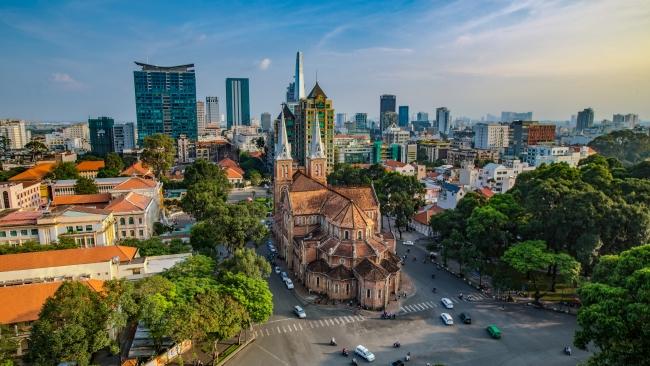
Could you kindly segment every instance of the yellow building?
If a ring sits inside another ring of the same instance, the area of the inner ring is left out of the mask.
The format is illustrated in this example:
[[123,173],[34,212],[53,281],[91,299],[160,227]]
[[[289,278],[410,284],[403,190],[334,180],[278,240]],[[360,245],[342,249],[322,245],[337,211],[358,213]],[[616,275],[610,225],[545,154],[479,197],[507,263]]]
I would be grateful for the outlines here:
[[317,82],[307,98],[301,99],[295,110],[295,142],[292,147],[299,166],[305,166],[309,153],[309,147],[311,143],[311,137],[312,125],[317,119],[320,124],[321,139],[325,148],[327,156],[327,173],[332,171],[335,161],[334,136],[334,118],[335,112],[333,106],[332,100],[328,98]]

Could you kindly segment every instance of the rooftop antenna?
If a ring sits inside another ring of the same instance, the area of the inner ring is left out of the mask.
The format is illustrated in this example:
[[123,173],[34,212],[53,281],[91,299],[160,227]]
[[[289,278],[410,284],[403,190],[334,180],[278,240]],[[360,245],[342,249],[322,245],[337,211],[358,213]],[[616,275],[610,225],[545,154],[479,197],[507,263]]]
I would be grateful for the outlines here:
[[316,84],[318,81],[318,70],[316,70],[316,76],[315,74],[316,78]]

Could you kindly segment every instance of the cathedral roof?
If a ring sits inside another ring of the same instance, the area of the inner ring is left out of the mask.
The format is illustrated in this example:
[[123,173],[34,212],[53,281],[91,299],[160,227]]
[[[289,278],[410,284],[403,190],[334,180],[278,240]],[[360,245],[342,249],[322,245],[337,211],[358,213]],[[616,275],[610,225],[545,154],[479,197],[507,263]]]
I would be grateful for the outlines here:
[[319,85],[317,81],[315,85],[308,96],[309,99],[314,99],[318,97],[318,96],[322,96],[323,98],[327,99],[327,97],[326,95]]
[[319,259],[317,260],[312,262],[308,264],[307,269],[309,271],[315,273],[327,273],[331,270],[330,269],[329,265],[323,259]]
[[294,174],[293,178],[293,182],[290,188],[290,192],[314,191],[319,190],[328,190],[328,187],[314,180],[303,173],[299,171]]
[[372,224],[370,220],[353,201],[348,201],[347,205],[333,218],[333,221],[339,224],[339,226],[346,228],[364,228],[367,226]]
[[335,267],[328,272],[327,273],[328,277],[333,278],[331,279],[341,280],[354,279],[354,275],[352,271],[344,266],[345,265],[340,265],[336,267]]
[[388,276],[389,273],[386,270],[367,259],[363,259],[354,269],[355,272],[365,280],[370,281],[378,281],[385,280]]
[[393,253],[387,250],[386,255],[387,253],[386,258],[381,261],[381,265],[384,269],[390,273],[395,273],[400,271],[400,259]]
[[375,209],[379,204],[378,200],[376,198],[372,188],[373,187],[364,186],[362,187],[332,187],[333,190],[342,195],[350,199],[363,210]]

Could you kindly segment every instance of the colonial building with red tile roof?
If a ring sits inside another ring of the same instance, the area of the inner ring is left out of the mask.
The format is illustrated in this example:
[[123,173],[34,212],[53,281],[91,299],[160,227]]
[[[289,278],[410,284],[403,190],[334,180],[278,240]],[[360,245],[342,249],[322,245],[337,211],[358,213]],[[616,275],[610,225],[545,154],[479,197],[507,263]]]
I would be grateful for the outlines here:
[[105,167],[105,163],[102,159],[97,161],[83,161],[78,163],[76,167],[80,175],[81,176],[87,178],[96,178],[99,170]]
[[310,151],[304,169],[295,170],[282,114],[275,157],[274,176],[275,227],[274,231],[278,244],[279,255],[286,259],[290,271],[313,293],[320,293],[330,298],[343,301],[357,299],[363,306],[374,309],[385,308],[389,300],[400,288],[400,260],[395,254],[395,239],[391,233],[382,231],[379,203],[373,187],[330,187],[326,183],[327,159],[321,137],[319,123],[312,124],[313,128]]
[[157,199],[134,192],[130,192],[125,195],[120,196],[112,201],[105,209],[112,212],[116,223],[116,237],[118,240],[134,238],[141,239],[148,239],[154,234],[154,223],[159,220],[160,214],[160,207]]
[[424,208],[413,216],[411,220],[411,227],[418,232],[429,237],[432,233],[431,228],[429,224],[431,217],[440,213],[445,210],[436,205],[431,205]]
[[132,165],[121,172],[121,176],[135,176],[144,178],[149,179],[154,179],[155,177],[152,169],[142,162],[143,161],[138,160]]

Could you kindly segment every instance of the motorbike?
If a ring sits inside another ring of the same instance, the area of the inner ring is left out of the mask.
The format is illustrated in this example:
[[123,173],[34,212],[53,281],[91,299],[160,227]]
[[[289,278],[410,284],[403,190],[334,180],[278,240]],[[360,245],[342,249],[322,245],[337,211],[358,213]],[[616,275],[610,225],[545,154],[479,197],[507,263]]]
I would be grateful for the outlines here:
[[437,288],[434,287],[432,291],[433,293],[437,293]]
[[337,344],[337,343],[333,337],[330,341],[330,345],[332,346],[336,346]]
[[565,346],[564,351],[565,354],[570,356],[572,353],[572,351],[570,347],[569,346]]
[[402,345],[398,342],[395,342],[393,345],[394,348],[398,348]]
[[405,361],[410,361],[411,356],[410,352],[408,352],[405,358]]
[[343,356],[348,357],[349,355],[349,354],[348,350],[344,348],[341,353]]

